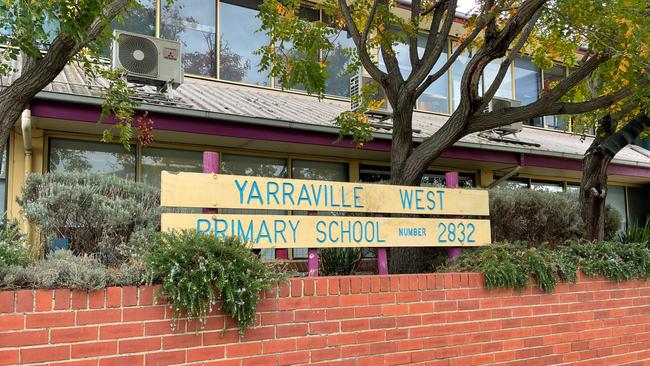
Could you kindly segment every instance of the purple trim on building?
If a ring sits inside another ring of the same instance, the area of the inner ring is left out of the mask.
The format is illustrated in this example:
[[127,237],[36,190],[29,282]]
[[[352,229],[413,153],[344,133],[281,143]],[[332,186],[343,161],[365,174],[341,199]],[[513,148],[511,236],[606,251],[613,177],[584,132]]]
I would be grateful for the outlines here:
[[[344,148],[355,148],[354,142],[347,138],[340,142],[336,142],[337,135],[329,133],[266,126],[198,118],[187,118],[166,114],[150,113],[151,118],[155,121],[155,128],[161,130],[260,140],[275,141]],[[40,100],[36,100],[31,103],[32,116],[39,117],[96,123],[100,118],[100,108],[96,106]],[[516,165],[524,161],[520,153],[499,151],[471,148],[454,147],[444,151],[441,157],[446,158]],[[530,154],[525,154],[525,163],[527,167],[539,167],[578,171],[581,170],[581,160]],[[639,177],[650,178],[650,169],[632,166],[616,165],[611,165],[609,170],[610,174]],[[364,150],[390,152],[390,141],[377,139],[364,144]],[[108,118],[106,123],[115,124],[115,119]]]

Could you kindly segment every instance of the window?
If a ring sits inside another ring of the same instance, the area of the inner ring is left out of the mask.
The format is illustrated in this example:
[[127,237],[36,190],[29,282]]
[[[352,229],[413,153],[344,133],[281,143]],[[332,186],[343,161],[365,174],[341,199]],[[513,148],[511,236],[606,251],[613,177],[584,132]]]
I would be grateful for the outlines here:
[[626,192],[625,187],[617,186],[608,186],[606,198],[606,204],[608,204],[618,211],[621,217],[621,224],[620,231],[623,232],[625,231],[628,223],[627,219],[626,196]]
[[647,219],[650,212],[650,199],[647,188],[633,187],[627,187],[629,217],[629,221],[637,224],[643,226],[646,222]]
[[[346,182],[348,179],[349,169],[346,163],[327,162],[319,161],[297,160],[292,160],[292,178],[297,179],[303,179]],[[293,249],[293,258],[307,258],[308,249],[300,248],[302,249]],[[294,211],[294,214],[306,214],[306,211]],[[320,212],[321,215],[327,215],[327,212]]]
[[82,172],[93,172],[111,174],[126,179],[135,180],[136,174],[136,158],[134,152],[136,147],[132,147],[131,152],[126,151],[121,144],[110,144],[93,141],[87,141],[60,139],[50,139],[49,150],[49,171]]
[[[499,70],[501,64],[503,60],[501,59],[497,59],[490,62],[484,69],[483,74],[484,90],[487,90],[491,85],[495,79]],[[505,75],[503,79],[496,92],[495,96],[504,98],[513,99],[512,80],[512,75],[511,70],[508,70]]]
[[150,148],[142,149],[141,170],[142,181],[155,187],[160,189],[160,179],[161,171],[165,170],[169,171],[186,172],[202,172],[202,153],[197,151],[192,151],[157,148]]
[[557,192],[562,192],[564,191],[562,183],[553,182],[549,182],[531,181],[531,189],[540,191]]
[[359,172],[359,178],[360,182],[365,183],[369,183],[388,184],[390,181],[390,167],[382,167],[366,165],[360,165]]
[[[554,88],[555,84],[566,77],[566,67],[558,65],[549,70],[544,72],[544,89],[549,89]],[[569,120],[569,116],[560,115],[558,116],[546,116],[545,121],[546,127],[553,129],[562,130],[567,130]]]
[[[420,97],[417,104],[418,109],[428,111],[444,113],[449,113],[449,79],[448,72],[446,72],[427,88]],[[446,63],[448,58],[447,48],[445,45],[443,52],[432,69],[431,75],[436,72]],[[420,36],[418,39],[418,53],[420,57],[423,55],[426,43],[426,37]]]
[[346,50],[356,47],[349,33],[345,30],[341,30],[337,35],[330,39],[334,45],[334,49],[328,54],[322,55],[329,63],[326,69],[330,76],[326,81],[325,93],[331,95],[346,97],[350,97],[349,88],[351,74],[347,72],[347,67],[350,62],[350,58]]
[[262,22],[257,18],[259,2],[254,0],[229,0],[220,2],[219,13],[220,28],[219,63],[221,79],[265,86],[270,86],[270,79],[268,74],[259,72],[258,67],[262,56],[252,53],[268,42],[265,34],[258,31]]
[[124,22],[114,21],[111,24],[111,28],[150,36],[155,36],[156,26],[156,0],[139,0],[136,2],[140,5],[134,8],[124,15]]
[[[538,67],[528,58],[517,57],[514,61],[515,85],[516,94],[515,99],[521,102],[523,105],[527,105],[537,101],[541,93],[541,73]],[[527,124],[532,126],[543,127],[543,122],[541,118],[537,118],[527,121]]]
[[161,38],[180,41],[182,45],[183,59],[183,66],[186,73],[207,76],[216,76],[216,2],[212,1],[190,0],[177,0],[172,4],[163,1],[161,12]]

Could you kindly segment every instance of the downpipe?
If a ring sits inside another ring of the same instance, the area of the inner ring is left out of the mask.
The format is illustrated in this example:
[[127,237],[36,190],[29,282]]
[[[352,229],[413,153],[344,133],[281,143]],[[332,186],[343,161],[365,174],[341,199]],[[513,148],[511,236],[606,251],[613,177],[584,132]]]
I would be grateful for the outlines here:
[[32,132],[31,113],[31,109],[26,109],[22,112],[21,119],[21,125],[23,142],[24,152],[24,171],[26,178],[32,171]]

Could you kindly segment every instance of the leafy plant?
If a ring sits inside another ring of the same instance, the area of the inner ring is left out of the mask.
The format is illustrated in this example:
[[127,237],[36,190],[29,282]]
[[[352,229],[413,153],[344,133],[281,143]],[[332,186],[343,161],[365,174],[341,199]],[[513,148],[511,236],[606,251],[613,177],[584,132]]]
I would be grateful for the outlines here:
[[319,250],[319,261],[320,267],[319,272],[324,275],[328,276],[341,275],[351,275],[355,270],[362,258],[363,253],[361,248],[347,247],[349,248],[325,248]]
[[621,281],[635,279],[645,279],[650,277],[650,249],[644,244],[634,243],[630,244],[608,241],[593,243],[582,241],[570,241],[561,246],[553,247],[546,246],[530,247],[521,242],[511,243],[503,242],[484,247],[464,251],[462,255],[453,260],[448,260],[442,269],[443,271],[464,272],[479,272],[484,273],[486,288],[510,288],[521,289],[527,287],[531,277],[535,279],[539,288],[546,292],[552,292],[559,281],[574,282],[576,279],[576,271],[581,270],[586,274],[592,276],[600,275],[612,280]]
[[21,232],[19,223],[15,220],[4,217],[0,219],[0,267],[11,265],[26,265],[30,260],[30,254],[28,249],[29,243]]
[[[584,224],[580,214],[580,208],[578,198],[575,194],[511,188],[497,188],[489,191],[490,199],[490,215],[493,239],[495,241],[524,241],[530,243],[547,243],[551,245],[558,245],[570,240],[580,239],[584,234]],[[612,238],[620,226],[620,216],[615,209],[608,205],[606,209],[605,238]]]
[[636,222],[631,223],[624,232],[619,233],[617,239],[624,243],[639,243],[650,244],[650,218],[648,218],[643,225]]
[[143,258],[149,281],[162,283],[157,296],[167,298],[171,303],[174,320],[184,316],[198,319],[201,324],[205,324],[207,315],[219,301],[221,310],[237,321],[242,333],[255,322],[256,310],[260,291],[269,289],[285,277],[282,271],[276,271],[272,264],[266,263],[252,253],[238,237],[219,238],[203,234],[199,235],[195,230],[185,230],[180,232],[160,233]]
[[114,176],[90,173],[68,173],[54,172],[41,175],[33,174],[29,176],[23,190],[22,197],[19,201],[28,220],[36,225],[44,236],[45,243],[50,243],[54,240],[64,238],[69,241],[69,247],[75,254],[96,255],[103,263],[116,264],[126,260],[139,251],[140,247],[146,244],[158,227],[160,214],[159,191],[142,183],[125,180]]
[[111,285],[130,286],[144,283],[144,273],[141,266],[131,263],[124,263],[118,268],[114,269],[107,267],[94,257],[90,256],[75,256],[70,250],[58,250],[49,254],[47,258],[26,266],[13,265],[0,268],[0,287],[5,288],[63,288],[87,290],[97,290]]

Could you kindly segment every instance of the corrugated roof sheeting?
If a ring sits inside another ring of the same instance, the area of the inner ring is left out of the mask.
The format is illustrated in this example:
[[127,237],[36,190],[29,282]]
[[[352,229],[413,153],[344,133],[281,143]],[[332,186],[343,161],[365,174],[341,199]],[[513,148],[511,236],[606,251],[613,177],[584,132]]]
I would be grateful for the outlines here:
[[[333,127],[333,120],[340,113],[349,109],[349,102],[333,99],[322,99],[297,93],[282,92],[278,90],[186,77],[183,85],[173,92],[173,96],[195,110],[228,114],[238,116],[262,118],[272,120],[288,121],[320,126]],[[465,136],[461,141],[479,148],[504,150],[524,147],[528,150],[537,151],[544,155],[583,155],[593,138],[564,132],[528,127],[521,132],[516,135],[516,139],[528,144],[523,144],[493,141],[475,134]],[[72,62],[64,70],[44,91],[81,96],[99,97],[107,84],[107,80],[93,80],[89,83],[84,76],[83,68]],[[413,128],[420,131],[413,136],[424,139],[439,129],[445,122],[447,117],[435,114],[415,112],[413,120]],[[634,165],[639,162],[650,165],[650,158],[628,147],[617,154],[615,162],[623,164]],[[8,85],[17,77],[17,73],[0,78],[1,85]],[[18,61],[14,61],[13,66],[17,69]],[[539,147],[531,145],[538,143]]]

